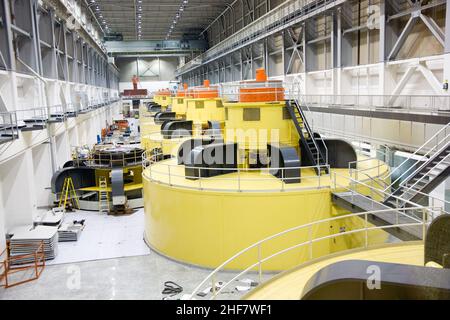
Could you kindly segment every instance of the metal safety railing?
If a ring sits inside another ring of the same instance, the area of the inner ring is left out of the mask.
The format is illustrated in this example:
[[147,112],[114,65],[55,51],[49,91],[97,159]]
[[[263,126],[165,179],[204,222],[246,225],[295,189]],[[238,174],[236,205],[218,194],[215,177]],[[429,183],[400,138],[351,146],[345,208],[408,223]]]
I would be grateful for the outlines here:
[[269,102],[285,102],[286,90],[281,81],[273,81],[269,80],[265,82],[254,82],[248,81],[236,83],[223,83],[215,85],[218,95],[222,98],[223,102],[238,102],[244,99],[251,102],[257,102],[259,97],[265,98],[269,97],[273,99]]
[[48,119],[48,108],[46,107],[34,107],[36,108],[24,109],[16,110],[18,121],[25,121],[38,123],[43,121],[47,121]]
[[346,176],[336,172],[333,172],[332,177],[332,192],[346,192],[350,194],[352,203],[355,197],[362,196],[366,201],[366,202],[371,204],[372,211],[375,207],[376,202],[383,204],[383,202],[389,198],[395,200],[395,208],[401,208],[402,206],[413,207],[418,207],[422,206],[426,203],[431,206],[445,210],[450,207],[450,202],[444,199],[433,196],[429,194],[418,191],[415,191],[416,194],[420,194],[424,200],[419,201],[416,203],[402,197],[383,190],[383,177],[379,178],[375,178],[366,174],[359,175],[364,179],[356,179],[351,176]]
[[341,174],[337,172],[333,172],[331,177],[332,179],[331,184],[331,188],[332,192],[336,193],[341,192],[347,192],[350,196],[351,202],[354,202],[354,198],[358,196],[364,197],[371,205],[371,209],[375,209],[375,206],[377,203],[382,204],[386,199],[390,198],[394,198],[396,202],[396,208],[400,208],[399,204],[403,202],[408,204],[411,207],[420,207],[420,205],[416,203],[406,200],[400,197],[396,196],[377,187],[372,184],[370,184],[374,179],[356,180],[350,176],[346,176]]
[[[426,173],[423,173],[421,177],[418,179],[412,184],[408,186],[403,181],[400,185],[404,187],[404,189],[402,189],[402,193],[410,199],[411,199],[416,195],[421,194],[423,195],[420,188],[416,188],[418,187],[420,183],[429,178],[436,169],[436,168],[440,166],[444,166],[448,167],[450,164],[449,159],[450,161],[450,154],[448,154],[440,160],[435,166],[431,167],[431,169],[426,168],[424,167],[428,164],[426,163],[419,167],[420,168],[416,171],[419,172],[424,169],[428,169]],[[408,182],[411,176],[404,180]],[[445,146],[441,149],[445,149],[448,147],[446,146]]]
[[19,129],[18,126],[17,113],[15,112],[0,112],[0,138],[6,140],[14,140],[18,138]]
[[412,154],[393,170],[391,172],[390,177],[397,173],[402,173],[384,190],[389,190],[398,183],[402,181],[407,177],[409,177],[417,171],[417,164],[424,162],[426,162],[444,146],[449,143],[450,133],[450,123],[449,123],[439,130]]
[[86,157],[74,157],[73,162],[74,166],[81,166],[98,167],[107,168],[120,167],[135,166],[140,165],[143,161],[142,152],[138,150],[129,150],[123,153],[120,153],[96,151],[91,153]]
[[248,25],[213,47],[185,64],[177,70],[178,76],[200,65],[218,58],[228,53],[233,50],[236,50],[250,43],[266,37],[300,21],[312,15],[317,14],[322,10],[329,9],[332,5],[337,5],[344,2],[343,0],[293,0],[286,1]]
[[301,86],[296,82],[290,83],[292,84],[285,83],[284,86],[286,89],[286,98],[292,100],[296,101],[297,103],[302,109],[305,122],[305,126],[313,133],[319,134],[313,141],[315,146],[317,150],[321,150],[318,145],[317,141],[319,141],[324,151],[325,157],[325,161],[328,165],[329,161],[329,151],[324,140],[321,132],[314,127],[314,119],[311,117],[308,120],[307,117],[306,112],[311,116],[312,114],[308,101],[304,99],[301,90]]
[[[351,235],[361,236],[362,240],[361,248],[367,250],[381,243],[371,243],[370,233],[376,231],[386,231],[390,229],[402,227],[421,227],[422,231],[422,239],[425,239],[426,232],[429,224],[437,214],[443,214],[442,210],[429,207],[419,207],[417,208],[408,208],[400,209],[394,213],[392,209],[384,210],[370,211],[339,216],[313,222],[292,228],[263,239],[237,253],[221,264],[215,269],[194,289],[190,295],[191,300],[196,297],[197,293],[204,291],[205,286],[210,287],[212,292],[210,299],[216,299],[225,289],[230,287],[233,283],[247,274],[252,273],[256,273],[260,285],[263,280],[264,264],[274,259],[294,250],[303,250],[306,257],[305,261],[299,261],[298,266],[322,257],[315,254],[314,249],[315,245],[321,242]],[[370,224],[369,219],[370,215],[387,214],[397,215],[403,212],[409,215],[413,212],[423,218],[416,222],[402,223],[380,226],[375,226]],[[341,232],[324,235],[316,235],[314,230],[319,230],[321,225],[325,225],[329,227],[330,223],[347,220],[352,218],[360,218],[363,222],[363,226]],[[253,251],[256,257],[248,266],[237,271],[232,271],[228,266],[236,262],[239,258],[248,259]],[[280,239],[284,236],[293,234],[298,239],[300,238],[299,242],[289,246],[276,249],[268,249],[264,252],[265,245],[270,248],[279,247]],[[223,283],[219,278],[224,275],[223,271],[227,271],[227,275],[232,274],[231,279]],[[305,231],[302,237],[298,236],[298,231]],[[342,250],[343,253],[348,250]]]
[[[289,192],[303,190],[315,190],[329,188],[330,174],[316,175],[313,170],[318,168],[330,170],[329,165],[281,168],[272,168],[268,166],[263,168],[243,168],[239,167],[231,168],[228,166],[223,168],[203,167],[195,165],[189,168],[193,174],[180,173],[180,166],[176,163],[168,163],[167,159],[164,161],[159,161],[164,155],[161,153],[149,154],[149,152],[144,152],[143,157],[143,176],[149,180],[162,184],[189,189],[209,191],[242,192],[269,192],[282,191]],[[290,185],[286,183],[293,180],[300,179],[297,177],[290,177],[287,171],[297,170],[304,173],[300,176],[301,181],[308,181],[308,184],[294,184]],[[218,176],[206,177],[202,177],[202,172],[217,172],[219,169],[223,174]],[[309,174],[305,176],[310,168]],[[279,179],[274,177],[275,173]]]
[[412,152],[416,151],[418,146],[416,145],[404,143],[403,141],[397,140],[379,138],[367,135],[358,134],[352,131],[350,127],[346,127],[341,130],[332,129],[328,127],[320,126],[316,126],[316,129],[323,133],[327,137],[334,137],[346,140],[355,141],[364,141],[364,143],[370,143],[379,145],[383,145],[385,147],[389,145],[394,146],[398,149],[403,149]]
[[93,101],[90,107],[83,108],[81,102],[73,103],[62,104],[52,105],[44,107],[38,107],[22,108],[14,111],[17,115],[17,120],[20,121],[28,120],[30,121],[34,120],[37,122],[51,120],[52,117],[57,117],[64,118],[71,114],[78,115],[81,111],[92,110],[94,105],[98,107],[103,106],[108,106],[121,100],[119,99],[108,99],[101,102],[101,103],[96,100],[95,102]]
[[[388,178],[390,171],[387,164],[383,161],[377,158],[365,158],[367,159],[362,159],[355,161],[349,162],[348,167],[350,177],[354,178],[355,180],[359,181],[361,176],[370,178],[375,180],[372,175],[368,174],[368,172],[376,172],[376,179],[380,184],[385,186],[390,185],[386,181]],[[376,164],[372,166],[367,167],[365,166],[361,166],[362,163],[366,163],[369,162],[375,162]]]
[[383,111],[402,112],[444,113],[450,112],[450,95],[350,95],[337,95],[325,94],[311,95],[303,95],[303,100],[313,107],[324,107],[329,108],[331,107],[344,109],[355,110]]

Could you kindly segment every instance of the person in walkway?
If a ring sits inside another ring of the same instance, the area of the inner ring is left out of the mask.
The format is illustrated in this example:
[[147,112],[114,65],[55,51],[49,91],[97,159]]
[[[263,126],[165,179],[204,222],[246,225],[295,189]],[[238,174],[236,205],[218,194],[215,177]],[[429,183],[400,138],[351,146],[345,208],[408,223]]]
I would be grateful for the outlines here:
[[136,76],[138,75],[134,75],[132,79],[133,87],[134,90],[137,90],[138,88],[138,84],[140,81],[138,77]]

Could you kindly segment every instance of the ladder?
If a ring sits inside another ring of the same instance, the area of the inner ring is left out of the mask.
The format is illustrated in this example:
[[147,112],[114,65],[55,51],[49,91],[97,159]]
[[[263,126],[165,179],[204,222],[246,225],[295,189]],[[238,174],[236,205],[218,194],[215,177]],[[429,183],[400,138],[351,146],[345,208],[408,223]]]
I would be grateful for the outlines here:
[[80,208],[78,197],[71,177],[66,177],[64,181],[63,187],[61,193],[58,206],[59,207],[67,208],[67,204],[71,202],[72,202],[73,207]]
[[106,177],[100,177],[99,180],[99,212],[109,214],[110,210],[109,199],[109,194],[107,188],[107,181]]
[[[314,134],[308,123],[306,118],[299,104],[296,100],[286,100],[286,106],[299,135],[307,158],[313,166],[316,166],[315,170],[318,175],[322,175],[323,173],[328,174],[329,172],[327,165],[327,160],[323,153],[318,144],[318,140]],[[324,146],[324,141],[320,139],[323,144]]]

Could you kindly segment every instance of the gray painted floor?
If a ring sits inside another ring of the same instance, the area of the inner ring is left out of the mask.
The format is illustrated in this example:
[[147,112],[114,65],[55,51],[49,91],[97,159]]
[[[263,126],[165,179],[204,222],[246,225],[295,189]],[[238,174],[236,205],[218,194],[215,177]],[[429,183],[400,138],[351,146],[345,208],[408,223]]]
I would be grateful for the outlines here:
[[[159,300],[166,296],[162,294],[165,281],[173,281],[184,288],[183,292],[172,298],[180,298],[185,294],[191,294],[194,288],[209,275],[211,271],[178,263],[164,257],[149,249],[142,238],[143,230],[143,209],[139,209],[134,215],[121,217],[112,217],[89,212],[80,211],[67,215],[67,221],[86,219],[86,227],[78,241],[73,243],[59,243],[58,257],[54,260],[49,262],[40,278],[35,281],[7,289],[0,287],[0,299],[16,300],[21,299],[68,299],[72,300],[85,299],[144,299]],[[224,294],[218,298],[235,299],[248,292],[237,293],[235,287],[246,285],[236,281],[230,288],[224,289]],[[219,275],[216,281],[227,281],[237,274],[227,272]],[[22,272],[11,280],[20,280],[32,277],[31,271],[27,278]],[[253,274],[240,279],[251,279],[256,280],[256,276]],[[195,299],[208,299],[210,295],[203,298],[196,295]]]
[[[76,263],[47,266],[39,279],[35,281],[7,289],[0,288],[0,300],[6,300],[35,299],[56,300],[64,299],[71,300],[86,299],[90,300],[95,299],[107,300],[111,299],[144,299],[159,300],[163,298],[162,292],[165,281],[174,281],[184,288],[183,293],[173,298],[179,298],[184,294],[188,294],[209,274],[208,270],[187,266],[170,260],[152,252],[148,255],[143,256],[119,258]],[[238,299],[241,294],[236,292],[230,293],[230,290],[224,290],[225,294],[220,296],[220,299]],[[219,281],[230,279],[235,274],[229,273],[224,273],[218,276]],[[254,278],[255,274],[251,276],[245,278]],[[243,285],[237,282],[236,285]]]

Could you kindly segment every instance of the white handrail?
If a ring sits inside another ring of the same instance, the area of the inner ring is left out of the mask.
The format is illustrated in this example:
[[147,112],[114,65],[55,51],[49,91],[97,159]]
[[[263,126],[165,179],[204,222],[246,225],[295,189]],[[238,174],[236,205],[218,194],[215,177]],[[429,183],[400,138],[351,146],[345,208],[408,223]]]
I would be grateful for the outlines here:
[[[268,188],[257,188],[253,189],[247,188],[242,188],[241,183],[247,181],[274,181],[274,176],[253,178],[251,177],[242,177],[242,169],[238,167],[234,168],[222,168],[219,170],[227,171],[231,173],[237,173],[237,177],[217,176],[219,177],[204,178],[193,176],[189,176],[177,174],[170,170],[171,167],[178,167],[178,164],[169,164],[158,161],[164,155],[160,152],[150,155],[147,151],[143,153],[143,159],[142,164],[144,169],[142,175],[150,181],[155,181],[159,183],[188,189],[216,191],[243,192],[269,192],[278,191],[293,192],[301,190],[318,190],[328,188],[331,186],[322,182],[325,177],[331,178],[330,173],[321,175],[301,176],[300,179],[315,179],[318,183],[314,186],[297,187],[285,188],[285,181],[299,179],[295,177],[291,178],[285,176],[285,170],[320,169],[326,169],[330,172],[330,165],[280,168],[271,167],[257,168],[246,168],[245,172],[260,172],[269,173],[272,171],[277,171],[281,172],[280,187],[275,189],[271,184]],[[206,181],[231,181],[236,182],[237,187],[231,188],[209,187],[201,184],[203,179]],[[198,180],[198,186],[194,186],[190,184],[176,184],[173,178],[184,178],[182,179],[194,178]],[[217,168],[192,166],[192,168],[199,172],[202,170],[217,170]],[[168,168],[168,171],[162,171],[154,168],[153,166],[156,162],[163,168]],[[158,179],[158,175],[168,177],[166,180]]]
[[[414,193],[419,193],[420,190],[418,190],[414,189],[416,185],[426,177],[428,177],[431,172],[438,166],[440,165],[447,160],[450,156],[450,154],[446,154],[448,155],[445,157],[437,164],[426,173],[422,175],[422,177],[416,181],[413,185],[409,186],[405,191],[401,190],[403,194],[408,193],[411,189],[413,192]],[[446,148],[445,146],[444,148]],[[411,196],[410,198],[412,198]]]
[[[363,196],[367,198],[367,197],[356,190],[356,186],[359,185],[370,190],[371,193],[375,193],[383,197],[383,201],[390,197],[394,198],[397,202],[402,201],[415,208],[420,207],[420,205],[392,194],[383,190],[378,189],[361,181],[356,180],[350,177],[347,177],[337,173],[338,172],[333,172],[332,178],[333,180],[332,185],[334,184],[334,190],[340,189],[344,189],[356,194]],[[336,177],[340,177],[340,178],[349,180],[349,185],[355,187],[355,189],[352,189],[347,186],[339,184]],[[372,198],[368,198],[368,200],[373,200],[373,196]],[[395,208],[391,210],[396,210]]]
[[[418,168],[405,179],[404,180],[404,181],[399,184],[402,186],[404,186],[406,182],[410,179],[415,175],[420,172],[423,168],[427,167],[427,166],[429,162],[432,158],[431,158],[426,161]],[[445,150],[448,146],[450,143],[450,141],[447,140],[447,138],[450,138],[450,133],[444,140],[449,142],[446,145],[442,146],[439,150],[435,152],[435,154],[439,154]],[[437,165],[436,165],[432,168],[434,169]],[[441,164],[442,161],[438,163]],[[431,172],[431,171],[432,170],[428,171]]]
[[[397,111],[401,110],[403,113],[406,109],[408,112],[415,111],[441,113],[450,112],[450,96],[445,94],[439,95],[383,95],[369,94],[365,95],[345,94],[340,95],[322,94],[309,94],[304,96],[304,98],[317,107],[329,107],[342,108],[356,110],[368,110]],[[395,105],[387,102],[393,101],[394,102],[400,100],[401,102]]]
[[[446,137],[448,137],[447,131],[450,127],[450,123],[449,123],[443,127],[429,139],[411,155],[392,171],[391,172],[390,177],[392,177],[394,173],[398,171],[405,164],[409,161],[413,159],[413,157],[419,155],[420,152],[424,151],[425,147],[429,144],[436,139],[438,139],[440,134],[443,132],[445,133]],[[403,174],[394,181],[393,181],[389,187],[385,189],[385,191],[392,187],[396,183],[402,179],[414,166],[410,166]],[[425,157],[429,155],[434,149],[438,148],[442,141],[447,141],[446,138],[442,140],[437,140],[437,143],[433,145],[433,147],[426,152]],[[416,165],[417,164],[419,160],[415,160]]]
[[[254,268],[258,267],[258,272],[260,283],[262,279],[262,264],[279,255],[285,253],[294,249],[309,245],[310,253],[309,260],[313,260],[313,244],[320,241],[328,239],[361,232],[365,232],[365,239],[364,248],[368,249],[369,245],[368,232],[374,230],[382,230],[401,227],[421,226],[424,233],[422,238],[424,240],[427,226],[434,216],[434,211],[442,212],[442,210],[429,207],[421,207],[417,208],[403,208],[396,211],[420,211],[423,217],[422,221],[415,223],[407,223],[383,226],[379,226],[369,227],[368,216],[382,213],[387,214],[394,214],[392,209],[381,210],[358,213],[329,218],[294,227],[261,240],[250,246],[240,251],[221,264],[208,275],[193,291],[190,295],[191,300],[201,289],[201,288],[211,281],[213,290],[213,295],[210,299],[215,299],[224,289],[237,279]],[[219,288],[220,289],[216,290],[216,275],[229,264],[241,256],[253,249],[257,248],[259,253],[261,253],[261,246],[270,241],[292,232],[304,229],[312,230],[313,227],[323,223],[327,223],[338,220],[364,216],[365,225],[364,228],[333,234],[316,238],[313,238],[312,232],[308,232],[308,240],[287,248],[285,248],[264,258],[259,254],[256,262],[252,264]]]

